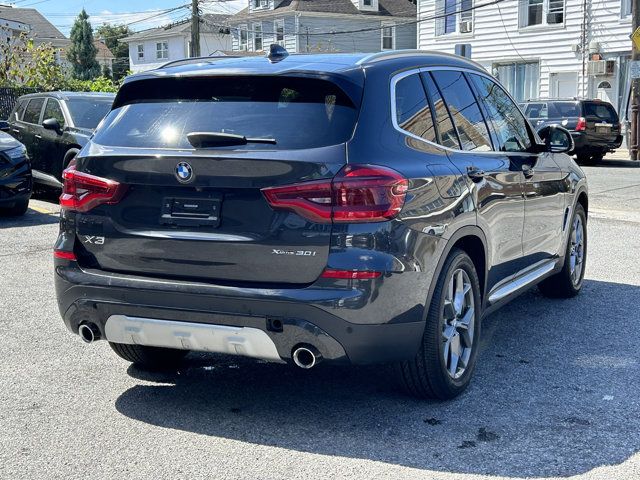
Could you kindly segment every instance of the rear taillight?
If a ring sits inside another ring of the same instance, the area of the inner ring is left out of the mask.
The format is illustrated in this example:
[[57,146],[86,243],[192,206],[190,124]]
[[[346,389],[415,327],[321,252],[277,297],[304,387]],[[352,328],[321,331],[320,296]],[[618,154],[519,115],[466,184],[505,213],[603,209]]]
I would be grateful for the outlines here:
[[80,172],[75,169],[75,165],[72,165],[63,171],[63,191],[60,197],[60,204],[61,208],[80,212],[86,212],[99,205],[104,204],[116,204],[122,197],[126,191],[127,187],[115,181]]
[[279,187],[264,188],[262,191],[272,208],[291,210],[308,219],[318,223],[343,222],[373,222],[384,221],[396,217],[404,204],[409,181],[395,171],[386,167],[363,165],[347,165],[331,180],[314,181]]
[[585,131],[586,129],[587,124],[586,123],[586,119],[583,117],[579,117],[575,128],[575,131]]

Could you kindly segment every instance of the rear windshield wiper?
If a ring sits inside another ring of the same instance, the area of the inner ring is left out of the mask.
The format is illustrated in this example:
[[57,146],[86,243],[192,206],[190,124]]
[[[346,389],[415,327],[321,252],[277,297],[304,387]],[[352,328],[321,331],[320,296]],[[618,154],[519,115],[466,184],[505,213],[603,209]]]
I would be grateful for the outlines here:
[[249,143],[276,144],[276,140],[272,138],[250,138],[240,135],[221,132],[192,132],[187,134],[187,138],[191,145],[196,148],[245,145]]

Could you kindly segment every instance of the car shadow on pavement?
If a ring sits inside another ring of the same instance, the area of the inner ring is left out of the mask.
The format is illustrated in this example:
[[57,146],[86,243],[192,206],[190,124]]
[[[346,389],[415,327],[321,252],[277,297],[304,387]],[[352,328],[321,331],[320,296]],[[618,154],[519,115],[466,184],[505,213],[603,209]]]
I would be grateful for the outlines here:
[[639,286],[586,280],[581,296],[570,300],[548,300],[535,291],[528,292],[485,321],[480,360],[473,383],[466,393],[454,401],[439,403],[408,398],[395,390],[391,370],[379,367],[332,367],[324,364],[310,371],[234,357],[192,355],[177,373],[152,373],[129,367],[128,374],[142,382],[121,394],[115,406],[122,415],[157,426],[304,452],[372,460],[433,471],[510,476],[566,476],[580,474],[597,467],[621,463],[640,449],[640,434],[636,419],[640,416],[638,350],[640,342],[639,315],[630,300],[640,298]]
[[610,167],[623,168],[640,168],[640,161],[633,161],[629,159],[624,160],[622,159],[606,159],[606,158],[591,166],[596,167],[605,167],[612,168]]
[[0,216],[0,230],[6,228],[32,226],[51,224],[59,223],[59,214],[54,211],[48,212],[42,211],[38,211],[30,207],[28,211],[23,216]]

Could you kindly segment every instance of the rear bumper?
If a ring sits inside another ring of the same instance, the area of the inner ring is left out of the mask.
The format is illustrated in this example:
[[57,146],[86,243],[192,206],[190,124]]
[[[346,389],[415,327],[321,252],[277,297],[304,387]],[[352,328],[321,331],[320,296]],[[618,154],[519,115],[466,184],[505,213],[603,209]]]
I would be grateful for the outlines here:
[[621,146],[623,139],[622,135],[618,135],[615,139],[605,140],[593,138],[588,134],[581,132],[570,132],[574,141],[574,154],[591,153],[595,151],[599,151],[604,153],[615,150]]
[[[424,327],[424,304],[415,304],[400,316],[385,319],[386,312],[378,308],[378,318],[372,317],[370,302],[372,291],[389,291],[415,282],[405,274],[393,274],[381,279],[352,281],[346,288],[328,288],[313,286],[304,288],[272,289],[233,287],[200,283],[161,280],[81,269],[75,262],[56,259],[55,282],[60,312],[68,329],[77,334],[79,323],[86,322],[96,323],[103,338],[110,340],[107,323],[110,318],[121,316],[169,322],[187,322],[191,324],[249,328],[264,332],[273,343],[280,361],[290,362],[294,345],[309,344],[317,348],[325,360],[341,363],[367,364],[392,362],[413,357],[419,349]],[[171,343],[178,348],[219,351],[276,360],[267,356],[250,354],[249,350],[226,345],[222,348],[199,348],[194,342],[198,340],[194,337],[185,344]],[[354,323],[359,314],[368,323]],[[372,287],[372,282],[385,282],[385,286]],[[113,340],[122,341],[122,337],[111,335]],[[125,343],[138,343],[134,338]]]

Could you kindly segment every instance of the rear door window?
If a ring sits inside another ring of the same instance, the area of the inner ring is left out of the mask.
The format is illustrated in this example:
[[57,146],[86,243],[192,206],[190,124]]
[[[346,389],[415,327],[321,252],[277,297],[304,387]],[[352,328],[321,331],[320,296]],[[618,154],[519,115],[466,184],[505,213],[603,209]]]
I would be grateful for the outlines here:
[[540,102],[542,103],[530,103],[526,105],[525,114],[528,118],[535,119],[548,119],[548,108],[547,103]]
[[120,95],[127,98],[126,104],[118,106],[110,112],[94,137],[95,142],[102,145],[147,148],[193,148],[186,137],[191,132],[206,132],[239,135],[249,138],[274,139],[276,144],[250,143],[241,147],[235,146],[224,148],[261,149],[305,149],[345,143],[352,136],[357,117],[359,105],[334,83],[328,80],[308,77],[266,76],[233,76],[190,79],[170,78],[137,81],[120,91]]
[[475,86],[480,100],[483,104],[497,141],[496,149],[500,151],[513,152],[523,152],[528,150],[532,144],[531,138],[527,125],[527,121],[518,107],[497,83],[484,76],[473,74],[468,75]]
[[610,123],[618,123],[618,118],[617,114],[614,109],[611,105],[605,103],[585,102],[584,105],[584,117],[596,117],[600,121]]
[[487,127],[479,107],[466,79],[463,72],[451,70],[452,71],[441,70],[431,72],[456,127],[460,141],[463,150],[472,151],[476,150],[485,151],[490,151],[492,146]]
[[44,104],[44,98],[36,98],[34,99],[30,99],[23,116],[23,121],[29,123],[36,124],[40,124],[40,116],[43,104]]
[[582,116],[580,109],[580,104],[577,102],[553,102],[552,106],[555,111],[554,117],[561,118],[576,118]]
[[422,73],[421,77],[424,83],[425,88],[433,106],[438,131],[440,139],[440,144],[449,148],[459,149],[460,145],[458,135],[448,110],[437,87],[429,73]]
[[437,142],[436,134],[430,107],[421,81],[418,73],[403,78],[397,82],[395,90],[396,118],[399,127],[404,130],[423,139],[433,142]]

